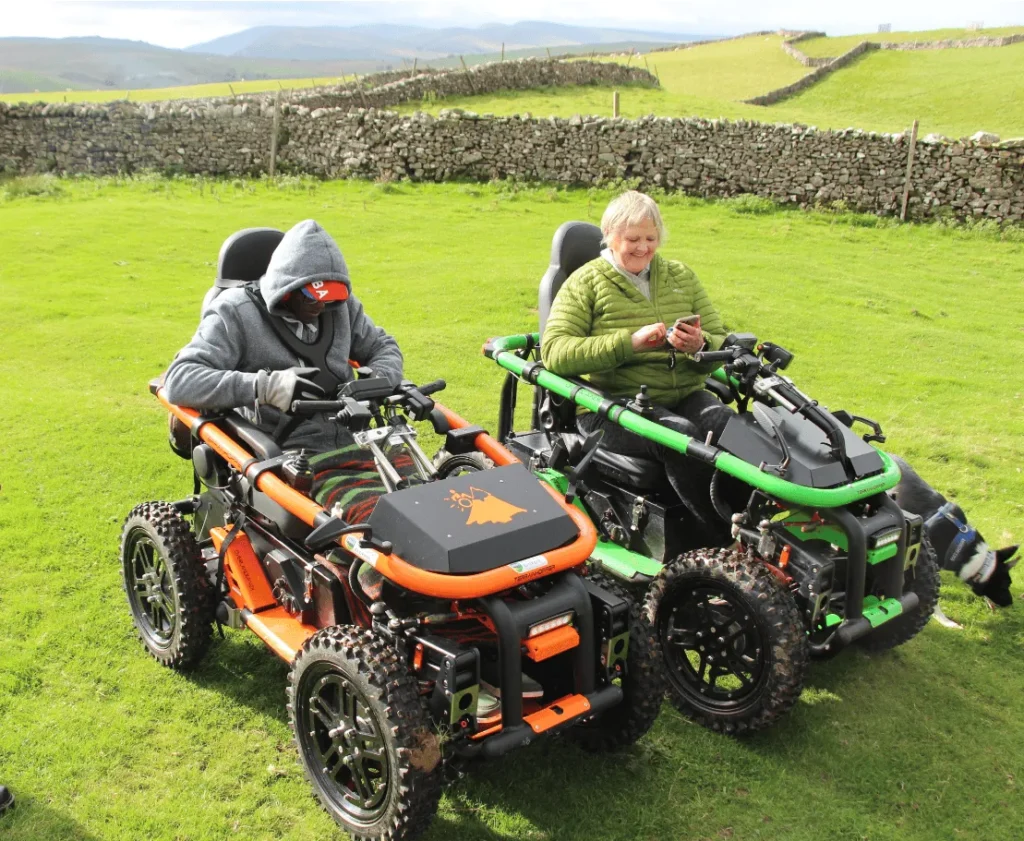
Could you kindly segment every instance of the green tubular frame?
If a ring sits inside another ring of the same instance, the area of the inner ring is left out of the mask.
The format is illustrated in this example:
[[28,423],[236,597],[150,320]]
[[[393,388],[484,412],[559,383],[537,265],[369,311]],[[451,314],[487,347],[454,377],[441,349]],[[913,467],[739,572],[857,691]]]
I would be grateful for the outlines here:
[[[714,467],[773,497],[810,508],[837,508],[890,489],[900,481],[899,467],[885,452],[879,451],[884,467],[882,473],[837,488],[819,489],[799,485],[767,473],[724,451],[718,451],[713,460]],[[623,407],[615,406],[608,414],[609,418],[630,431],[684,454],[695,444],[706,451],[705,445],[683,434],[651,421]],[[506,370],[520,376],[531,363],[513,352],[540,343],[539,333],[492,338],[485,348],[485,353]],[[537,384],[592,411],[597,411],[606,398],[591,389],[581,388],[546,370],[540,370],[535,377]]]

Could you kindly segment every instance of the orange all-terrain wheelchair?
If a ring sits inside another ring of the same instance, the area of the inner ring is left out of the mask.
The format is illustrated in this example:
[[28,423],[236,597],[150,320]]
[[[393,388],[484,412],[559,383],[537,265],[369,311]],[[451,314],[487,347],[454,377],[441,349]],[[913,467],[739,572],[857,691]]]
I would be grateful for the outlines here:
[[[348,382],[329,400],[293,402],[292,415],[326,412],[349,428],[365,455],[351,482],[366,482],[366,465],[374,468],[376,494],[360,493],[358,505],[327,504],[315,456],[284,450],[276,440],[235,412],[209,416],[168,402],[158,380],[150,388],[174,419],[173,450],[191,461],[195,493],[175,502],[147,502],[133,508],[122,529],[121,558],[128,602],[142,643],[160,663],[174,669],[192,668],[207,651],[213,624],[250,630],[291,666],[287,706],[300,761],[321,802],[338,823],[359,838],[413,839],[425,829],[435,811],[447,767],[475,758],[495,758],[544,734],[563,732],[589,750],[606,750],[631,744],[652,727],[664,692],[653,633],[627,594],[583,575],[597,536],[585,514],[536,478],[491,436],[433,400],[443,381],[422,387],[365,376]],[[218,285],[257,280],[270,256],[273,236],[231,238],[221,253]],[[435,464],[418,444],[415,424],[426,422],[445,439],[446,458]],[[496,469],[474,471],[473,461],[486,456]],[[330,477],[334,491],[346,480],[335,465]]]

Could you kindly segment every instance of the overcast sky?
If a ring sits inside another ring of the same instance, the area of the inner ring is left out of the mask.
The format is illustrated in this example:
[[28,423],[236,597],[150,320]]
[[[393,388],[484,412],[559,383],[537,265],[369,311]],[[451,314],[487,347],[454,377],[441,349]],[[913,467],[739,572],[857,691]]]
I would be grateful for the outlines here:
[[0,21],[0,36],[99,36],[140,40],[168,47],[183,47],[259,25],[342,26],[380,22],[431,26],[474,25],[490,22],[512,23],[521,20],[543,20],[579,24],[684,33],[733,34],[762,29],[789,28],[819,29],[835,35],[874,32],[881,23],[891,23],[894,31],[966,26],[976,22],[988,27],[1024,24],[1024,0],[964,2],[957,0],[864,0],[850,3],[821,0],[703,0],[557,0],[516,0],[512,3],[483,0],[342,0],[338,2],[263,2],[211,0],[196,2],[167,2],[163,0],[140,2],[95,2],[91,0],[9,0]]

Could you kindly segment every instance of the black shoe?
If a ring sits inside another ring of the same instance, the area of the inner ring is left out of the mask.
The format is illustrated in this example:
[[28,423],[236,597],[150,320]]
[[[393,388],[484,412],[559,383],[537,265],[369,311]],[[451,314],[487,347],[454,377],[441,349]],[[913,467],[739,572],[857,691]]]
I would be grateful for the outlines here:
[[4,786],[0,785],[0,815],[2,815],[8,810],[13,807],[15,802],[13,794]]

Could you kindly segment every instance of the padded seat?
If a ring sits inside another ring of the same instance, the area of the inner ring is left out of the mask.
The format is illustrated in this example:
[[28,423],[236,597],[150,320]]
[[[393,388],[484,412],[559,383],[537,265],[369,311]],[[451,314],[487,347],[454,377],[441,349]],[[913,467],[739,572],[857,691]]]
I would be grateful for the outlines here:
[[611,480],[621,483],[634,490],[653,490],[663,483],[665,476],[663,465],[659,462],[642,458],[625,456],[601,449],[595,457],[596,470]]
[[[615,482],[636,490],[653,490],[659,487],[665,480],[664,468],[660,462],[645,458],[625,456],[599,447],[594,459],[594,466],[598,473]],[[575,433],[563,433],[562,438],[571,451],[575,445],[582,446],[583,437]]]

